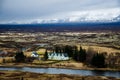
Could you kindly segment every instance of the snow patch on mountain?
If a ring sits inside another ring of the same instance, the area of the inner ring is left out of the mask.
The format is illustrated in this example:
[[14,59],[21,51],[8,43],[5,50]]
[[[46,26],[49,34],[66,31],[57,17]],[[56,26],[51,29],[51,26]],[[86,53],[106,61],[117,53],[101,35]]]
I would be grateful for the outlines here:
[[65,13],[63,14],[55,15],[53,16],[58,16],[60,17],[56,17],[52,18],[53,17],[49,18],[41,18],[35,19],[24,21],[17,21],[19,22],[15,21],[11,21],[10,23],[14,23],[13,22],[20,24],[35,24],[36,22],[36,24],[40,23],[38,24],[47,23],[64,23],[79,22],[77,23],[84,22],[98,22],[96,23],[101,22],[113,22],[120,21],[120,8],[115,8],[111,9],[103,9],[99,10],[85,11],[77,11]]
[[72,17],[69,17],[69,22],[81,22],[81,21],[85,22],[98,21],[102,22],[107,21],[112,21],[116,19],[114,18],[118,18],[116,20],[118,19],[119,21],[118,17],[120,14],[120,9],[113,9],[111,10],[99,10],[93,11],[79,12],[74,12],[72,15]]
[[37,22],[40,23],[59,23],[74,22],[112,22],[119,21],[120,19],[120,9],[119,8],[116,8],[112,9],[107,9],[101,10],[87,11],[78,11],[64,14],[64,17],[53,19],[38,19]]

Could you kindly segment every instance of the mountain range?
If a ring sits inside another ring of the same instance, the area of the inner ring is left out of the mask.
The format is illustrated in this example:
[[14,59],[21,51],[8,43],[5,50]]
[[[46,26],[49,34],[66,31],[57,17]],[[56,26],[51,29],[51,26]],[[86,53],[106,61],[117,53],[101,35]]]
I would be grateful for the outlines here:
[[64,14],[62,14],[62,16],[51,18],[49,17],[45,19],[35,19],[28,21],[12,21],[8,23],[0,24],[0,32],[12,31],[23,32],[51,32],[68,31],[109,31],[120,32],[120,10],[119,8],[115,8],[113,9],[101,10],[85,11],[80,11],[82,12],[77,11]]
[[120,9],[111,9],[113,10],[109,9],[111,10],[100,10],[90,11],[86,11],[78,12],[80,11],[76,12],[73,12],[65,14],[64,15],[64,16],[59,18],[45,19],[36,19],[38,20],[34,21],[34,24],[36,22],[37,23],[41,23],[39,24],[43,23],[41,24],[46,23],[72,23],[72,22],[76,23],[74,22],[79,23],[83,23],[87,22],[91,23],[89,22],[94,23],[100,23],[115,22],[120,21]]
[[118,8],[111,8],[113,9],[109,8],[111,9],[102,9],[94,10],[80,11],[66,12],[67,13],[54,14],[50,16],[46,16],[43,18],[39,18],[24,20],[11,20],[7,22],[0,22],[0,24],[41,24],[56,23],[105,23],[112,22],[116,22],[120,21],[120,9]]

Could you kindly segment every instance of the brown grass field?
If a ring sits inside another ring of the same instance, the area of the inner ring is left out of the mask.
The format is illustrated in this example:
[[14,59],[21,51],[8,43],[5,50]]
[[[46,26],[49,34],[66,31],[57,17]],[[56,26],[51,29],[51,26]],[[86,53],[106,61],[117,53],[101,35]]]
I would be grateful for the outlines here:
[[25,72],[11,71],[7,72],[9,71],[1,71],[0,74],[0,80],[120,80],[120,79],[118,79],[111,77],[96,76],[84,76],[76,75],[72,75],[58,74],[60,75],[54,74],[45,74],[35,73]]
[[[120,54],[120,50],[112,48],[105,47],[97,46],[90,46],[82,45],[83,48],[87,50],[88,50],[89,46],[91,48],[93,48],[93,50],[100,53],[105,52],[109,53],[107,54],[115,53],[119,52]],[[80,47],[78,44],[78,49]]]

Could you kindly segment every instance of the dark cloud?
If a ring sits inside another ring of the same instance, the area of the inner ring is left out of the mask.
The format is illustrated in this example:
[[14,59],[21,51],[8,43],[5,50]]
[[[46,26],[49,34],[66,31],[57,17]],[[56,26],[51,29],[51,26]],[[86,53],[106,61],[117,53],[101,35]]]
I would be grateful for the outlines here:
[[0,0],[0,12],[1,12],[3,4],[3,0]]

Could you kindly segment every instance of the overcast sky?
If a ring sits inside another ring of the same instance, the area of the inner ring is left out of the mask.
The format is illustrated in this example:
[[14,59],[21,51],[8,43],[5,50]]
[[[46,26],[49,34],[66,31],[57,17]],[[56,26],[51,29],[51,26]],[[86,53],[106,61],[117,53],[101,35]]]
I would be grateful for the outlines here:
[[40,19],[56,17],[64,15],[64,14],[76,11],[87,11],[94,10],[105,9],[120,8],[120,0],[0,0],[0,23],[4,22],[6,23],[10,21],[28,21],[34,19]]

